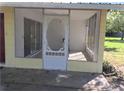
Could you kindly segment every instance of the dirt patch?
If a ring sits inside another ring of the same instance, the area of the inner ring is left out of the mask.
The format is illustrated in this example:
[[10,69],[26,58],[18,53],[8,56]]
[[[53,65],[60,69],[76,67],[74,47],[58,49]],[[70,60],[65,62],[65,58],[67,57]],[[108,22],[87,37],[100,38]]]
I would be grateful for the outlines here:
[[111,86],[112,90],[120,91],[124,91],[124,66],[120,68],[120,67],[113,66],[115,69],[115,73],[118,73],[116,74],[105,75],[104,73],[105,78],[107,79]]
[[113,90],[124,91],[124,80],[122,78],[115,76],[109,76],[111,77],[106,77],[106,78],[110,84],[112,89]]

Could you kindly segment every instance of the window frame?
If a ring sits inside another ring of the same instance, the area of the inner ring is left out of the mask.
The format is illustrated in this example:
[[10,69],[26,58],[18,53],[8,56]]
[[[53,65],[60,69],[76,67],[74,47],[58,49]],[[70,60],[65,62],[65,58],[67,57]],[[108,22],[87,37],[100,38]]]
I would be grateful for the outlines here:
[[[32,55],[41,50],[42,50],[42,29],[44,28],[40,27],[43,25],[41,22],[33,20],[29,18],[24,17],[24,21],[25,23],[25,20],[29,20],[30,22],[30,38],[29,36],[30,40],[30,54],[26,55],[25,54],[25,39],[24,40],[24,58],[26,58],[28,56]],[[39,24],[39,34],[40,32],[39,36],[40,40],[39,41],[39,49],[37,49],[37,35],[36,37],[37,33],[36,35],[37,31],[37,24]],[[31,47],[32,49],[31,45],[32,41],[31,43],[33,37],[34,37],[34,45],[33,43],[34,47],[33,45],[34,49],[32,51]],[[34,30],[32,33],[34,34],[34,35],[31,39],[31,34],[32,24],[34,27],[33,31]],[[24,23],[24,33],[25,31],[25,26],[26,24]],[[25,33],[24,35],[24,37],[25,37]],[[41,48],[40,49],[40,47],[41,47]]]
[[[88,53],[93,60],[93,62],[97,62],[98,58],[97,55],[98,57],[98,50],[99,36],[99,31],[100,31],[99,27],[100,23],[99,25],[100,21],[100,12],[95,13],[92,17],[89,18],[87,28],[88,26],[87,35],[87,42],[86,47],[88,51]],[[93,38],[94,36],[93,40],[91,37],[92,33],[93,33]],[[92,27],[89,26],[93,25],[92,26]],[[92,30],[93,28],[95,30]],[[92,32],[90,31],[94,31]],[[90,22],[91,21],[93,22]]]

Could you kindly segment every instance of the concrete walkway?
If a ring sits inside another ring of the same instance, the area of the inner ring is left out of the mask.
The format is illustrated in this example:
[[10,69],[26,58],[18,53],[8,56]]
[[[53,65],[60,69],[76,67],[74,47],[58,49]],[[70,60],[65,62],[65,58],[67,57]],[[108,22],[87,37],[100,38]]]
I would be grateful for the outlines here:
[[3,88],[1,84],[1,70],[0,72],[0,90],[3,90]]
[[94,73],[88,73],[76,72],[72,72],[54,71],[48,71],[32,69],[21,69],[9,68],[5,68],[0,71],[1,73],[1,86],[3,87],[2,90],[36,90],[41,90],[54,91],[52,90],[58,91],[63,90],[68,91],[73,90],[71,91],[78,90],[111,90],[109,83],[107,81],[103,75]]

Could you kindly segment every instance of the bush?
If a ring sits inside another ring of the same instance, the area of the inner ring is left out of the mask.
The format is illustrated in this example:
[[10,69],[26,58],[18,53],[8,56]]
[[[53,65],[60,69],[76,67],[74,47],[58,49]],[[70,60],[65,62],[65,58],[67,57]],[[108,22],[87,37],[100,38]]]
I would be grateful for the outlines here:
[[103,71],[105,74],[114,73],[115,73],[116,70],[115,69],[108,61],[104,61],[103,64]]

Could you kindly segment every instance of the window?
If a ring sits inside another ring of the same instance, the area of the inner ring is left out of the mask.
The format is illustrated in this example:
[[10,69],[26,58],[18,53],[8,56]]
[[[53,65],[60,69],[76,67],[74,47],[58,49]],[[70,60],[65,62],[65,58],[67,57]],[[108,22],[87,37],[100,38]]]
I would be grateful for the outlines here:
[[42,48],[42,44],[41,46],[42,43],[42,39],[41,41],[42,37],[42,33],[41,35],[42,28],[42,24],[41,23],[30,19],[24,18],[24,55],[25,57],[33,54],[41,50]]
[[41,42],[42,36],[41,32],[42,28],[42,24],[38,23],[36,23],[36,50],[40,50],[41,46],[42,48],[41,44],[42,40]]
[[97,14],[93,15],[89,20],[89,25],[88,29],[89,27],[88,32],[88,48],[93,52],[94,52],[95,46],[95,36],[96,26],[96,22]]

